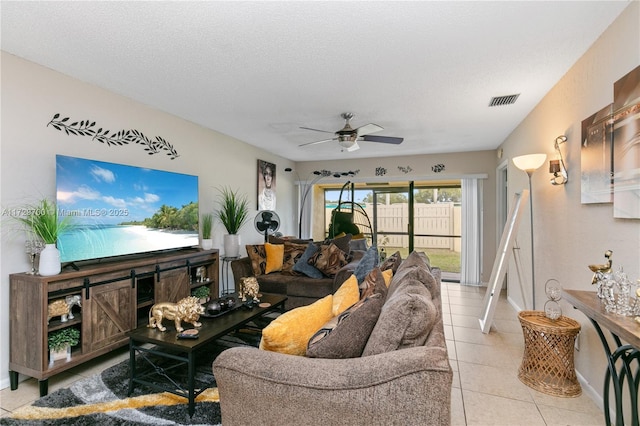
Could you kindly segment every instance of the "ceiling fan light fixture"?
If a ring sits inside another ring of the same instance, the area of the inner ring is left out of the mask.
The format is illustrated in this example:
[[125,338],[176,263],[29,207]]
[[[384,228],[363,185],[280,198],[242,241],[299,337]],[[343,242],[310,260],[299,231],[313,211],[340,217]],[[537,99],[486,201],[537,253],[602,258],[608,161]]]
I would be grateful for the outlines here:
[[358,137],[357,134],[341,134],[339,135],[338,136],[338,142],[340,146],[347,149],[351,148],[356,142]]

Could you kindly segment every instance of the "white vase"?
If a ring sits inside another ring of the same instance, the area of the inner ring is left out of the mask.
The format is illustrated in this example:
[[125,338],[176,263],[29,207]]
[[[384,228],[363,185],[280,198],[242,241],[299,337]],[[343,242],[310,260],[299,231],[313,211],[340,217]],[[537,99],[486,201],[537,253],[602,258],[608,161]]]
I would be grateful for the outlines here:
[[211,239],[203,239],[202,242],[202,248],[205,250],[209,250],[213,248],[213,240]]
[[40,254],[39,267],[39,271],[38,271],[41,276],[50,276],[59,274],[61,271],[60,255],[59,251],[54,244],[46,244],[45,247]]
[[240,248],[240,235],[236,234],[225,234],[223,243],[224,245],[224,257],[238,257]]

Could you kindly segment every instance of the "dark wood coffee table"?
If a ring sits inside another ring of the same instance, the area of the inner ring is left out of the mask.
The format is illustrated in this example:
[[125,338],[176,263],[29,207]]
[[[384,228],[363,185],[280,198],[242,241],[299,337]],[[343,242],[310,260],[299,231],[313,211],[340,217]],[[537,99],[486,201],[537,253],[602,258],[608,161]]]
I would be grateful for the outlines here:
[[[263,303],[270,303],[270,307],[260,307],[256,305],[251,309],[241,307],[230,312],[214,318],[199,317],[202,324],[197,339],[178,339],[176,331],[172,321],[165,320],[166,331],[162,332],[155,328],[150,328],[144,325],[126,333],[129,338],[130,354],[130,373],[128,395],[132,393],[137,383],[157,390],[169,392],[179,396],[187,397],[189,401],[188,408],[189,415],[193,416],[195,408],[195,398],[207,388],[195,389],[195,352],[217,339],[243,327],[248,323],[270,312],[278,311],[284,313],[286,297],[272,294],[263,294],[259,301]],[[136,369],[136,356],[144,358],[153,368],[143,374],[138,373]],[[187,368],[187,385],[173,378],[175,372],[184,374],[185,363]],[[167,366],[159,365],[150,355],[175,362]],[[156,377],[160,376],[166,379],[166,384],[160,384],[146,380],[152,375]],[[189,324],[184,325],[190,329]]]

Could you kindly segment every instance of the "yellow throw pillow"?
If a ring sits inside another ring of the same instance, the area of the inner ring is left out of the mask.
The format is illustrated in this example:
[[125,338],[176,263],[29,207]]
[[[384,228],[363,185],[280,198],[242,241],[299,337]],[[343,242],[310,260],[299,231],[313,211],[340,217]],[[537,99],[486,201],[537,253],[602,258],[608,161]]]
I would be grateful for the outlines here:
[[283,266],[284,252],[284,244],[277,244],[265,243],[266,261],[265,274],[273,272],[281,271]]
[[389,269],[382,271],[382,273],[384,280],[386,286],[389,287],[391,281],[393,276],[393,272],[392,269]]
[[360,296],[358,284],[356,276],[353,274],[346,280],[345,280],[338,290],[333,294],[333,316],[339,315],[354,304],[360,300]]
[[299,307],[291,310],[284,313],[274,320],[266,327],[262,330],[262,337],[259,348],[264,350],[294,355],[305,355],[309,339],[328,321],[333,317],[332,313],[333,299],[333,295],[328,295],[310,305]]

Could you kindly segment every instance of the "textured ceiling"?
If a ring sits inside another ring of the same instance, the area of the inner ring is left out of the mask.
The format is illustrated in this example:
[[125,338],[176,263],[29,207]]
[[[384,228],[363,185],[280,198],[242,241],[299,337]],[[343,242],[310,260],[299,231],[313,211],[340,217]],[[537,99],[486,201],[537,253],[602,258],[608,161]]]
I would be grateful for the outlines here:
[[[495,149],[591,45],[629,3],[625,1],[431,2],[114,2],[1,2],[2,50],[24,58],[297,161],[405,155]],[[359,151],[342,152],[336,142],[301,147],[297,145],[326,138],[327,134],[299,129],[303,126],[331,131],[342,128],[341,112],[354,112],[353,127],[372,122],[386,128],[376,135],[405,137],[400,146],[361,141]],[[520,93],[515,105],[488,108],[491,97]]]

